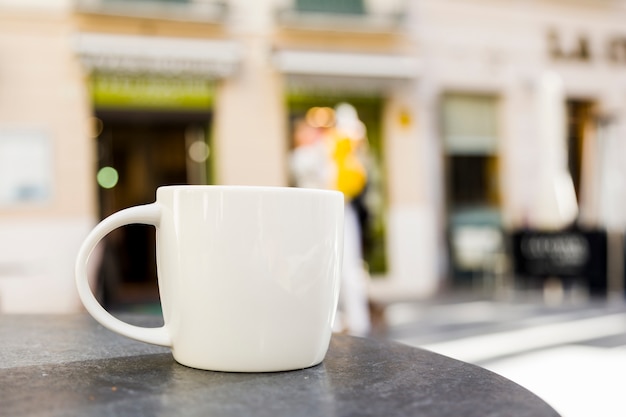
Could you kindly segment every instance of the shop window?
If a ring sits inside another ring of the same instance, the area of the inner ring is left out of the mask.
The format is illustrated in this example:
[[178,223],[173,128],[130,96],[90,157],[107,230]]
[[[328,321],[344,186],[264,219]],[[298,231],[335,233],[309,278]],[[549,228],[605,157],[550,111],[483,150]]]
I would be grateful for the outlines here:
[[444,136],[445,150],[447,154],[474,154],[478,155],[493,154],[497,153],[497,103],[495,98],[490,96],[456,95],[449,95],[444,98],[443,107]]
[[443,98],[443,128],[444,150],[446,158],[448,203],[451,211],[468,206],[479,207],[493,207],[499,205],[498,163],[497,100],[490,96],[458,95],[449,95]]
[[594,122],[592,110],[594,104],[588,101],[574,100],[567,100],[568,127],[567,132],[568,156],[568,167],[570,172],[578,200],[580,201],[580,188],[582,173],[584,142],[590,140],[589,131],[589,127]]
[[477,282],[495,274],[500,254],[504,252],[500,213],[499,176],[497,99],[493,96],[456,94],[444,96],[442,107],[442,125],[448,216],[448,233],[452,276],[455,285],[480,284]]
[[303,12],[329,13],[338,14],[365,14],[365,8],[362,0],[295,0],[296,11]]
[[448,157],[450,184],[449,194],[451,203],[456,207],[483,206],[497,206],[499,201],[497,174],[497,167],[498,161],[496,157],[487,155],[452,155]]

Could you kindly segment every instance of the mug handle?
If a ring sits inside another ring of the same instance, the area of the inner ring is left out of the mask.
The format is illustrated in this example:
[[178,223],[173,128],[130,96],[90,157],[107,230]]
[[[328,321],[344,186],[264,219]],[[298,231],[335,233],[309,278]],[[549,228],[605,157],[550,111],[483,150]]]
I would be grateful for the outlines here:
[[86,237],[78,253],[75,266],[75,277],[79,296],[87,311],[101,324],[105,327],[124,336],[147,343],[169,347],[172,345],[171,338],[166,326],[155,328],[148,328],[131,325],[116,318],[104,309],[96,299],[90,287],[87,275],[87,267],[90,255],[100,240],[115,229],[128,224],[143,224],[159,226],[161,215],[161,209],[157,203],[153,203],[125,209],[115,213],[101,221]]

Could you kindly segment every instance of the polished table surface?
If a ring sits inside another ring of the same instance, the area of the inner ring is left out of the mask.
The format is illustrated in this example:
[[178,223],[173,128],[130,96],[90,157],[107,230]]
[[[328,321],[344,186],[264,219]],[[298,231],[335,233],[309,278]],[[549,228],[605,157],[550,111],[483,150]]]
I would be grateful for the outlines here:
[[[357,338],[335,334],[323,364],[299,371],[251,374],[214,372],[191,369],[176,363],[167,349],[130,340],[106,330],[87,315],[47,316],[22,316],[0,315],[0,416],[102,416],[117,415],[140,416],[400,416],[488,416],[527,417],[559,416],[550,406],[529,391],[502,377],[481,368],[427,351],[384,340]],[[150,316],[124,316],[125,320],[141,325],[159,325],[159,318]]]

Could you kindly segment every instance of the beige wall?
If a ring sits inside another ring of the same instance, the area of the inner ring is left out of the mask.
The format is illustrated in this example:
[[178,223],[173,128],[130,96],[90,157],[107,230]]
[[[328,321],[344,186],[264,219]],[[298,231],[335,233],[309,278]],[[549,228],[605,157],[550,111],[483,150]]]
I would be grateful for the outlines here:
[[0,207],[0,216],[21,218],[33,215],[58,216],[92,216],[95,212],[95,183],[92,177],[94,160],[95,142],[90,136],[89,103],[80,67],[71,50],[71,31],[67,17],[63,15],[15,14],[5,12],[0,15],[0,55],[1,59],[0,86],[0,128],[13,129],[33,129],[43,132],[52,142],[53,172],[53,197],[43,204],[11,207]]
[[216,103],[219,103],[215,110],[214,140],[216,151],[216,181],[221,184],[234,185],[261,185],[282,186],[287,185],[287,173],[286,164],[287,154],[286,129],[287,119],[283,96],[282,78],[270,66],[269,58],[263,55],[264,41],[251,38],[244,40],[247,50],[252,52],[245,56],[239,73],[231,78],[222,81],[217,92]]
[[[10,12],[3,9],[0,15],[0,130],[33,130],[43,133],[50,142],[52,165],[52,193],[49,199],[40,203],[0,206],[0,312],[72,312],[80,308],[74,285],[73,270],[74,257],[81,241],[95,221],[95,141],[90,137],[89,104],[81,70],[71,50],[71,30],[67,16],[61,12]],[[16,164],[28,164],[28,161],[16,161]]]

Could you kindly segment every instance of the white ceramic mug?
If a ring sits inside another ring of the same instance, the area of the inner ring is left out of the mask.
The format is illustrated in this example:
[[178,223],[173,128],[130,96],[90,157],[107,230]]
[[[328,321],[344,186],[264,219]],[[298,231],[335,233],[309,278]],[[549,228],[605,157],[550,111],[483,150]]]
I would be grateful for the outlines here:
[[[314,366],[322,361],[328,349],[338,298],[343,242],[343,196],[339,192],[296,188],[232,186],[167,186],[158,188],[156,203],[124,209],[106,218],[91,231],[80,249],[76,263],[76,279],[79,295],[88,312],[104,326],[127,337],[149,343],[171,347],[174,358],[180,363],[195,368],[220,371],[253,372],[293,370]],[[158,328],[144,328],[128,324],[112,316],[97,301],[90,288],[86,271],[90,253],[104,236],[116,228],[133,222],[156,226],[157,273],[165,326]]]

